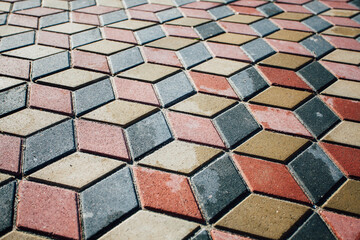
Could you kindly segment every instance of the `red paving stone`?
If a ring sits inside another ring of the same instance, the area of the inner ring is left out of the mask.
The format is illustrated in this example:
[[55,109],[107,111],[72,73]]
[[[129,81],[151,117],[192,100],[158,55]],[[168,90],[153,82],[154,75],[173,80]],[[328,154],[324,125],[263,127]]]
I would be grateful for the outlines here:
[[100,24],[100,20],[99,20],[98,16],[95,15],[78,12],[72,12],[72,16],[73,22],[85,24],[94,25],[99,26]]
[[252,7],[238,6],[230,5],[230,8],[235,11],[235,12],[239,14],[243,14],[259,16],[263,16],[263,14],[257,10],[258,9]]
[[158,19],[155,14],[151,12],[140,11],[129,9],[131,10],[128,10],[130,18],[133,19],[141,20],[145,20],[154,22],[158,22]]
[[276,51],[280,52],[294,54],[302,55],[312,57],[314,56],[304,47],[300,44],[299,43],[286,41],[272,39],[268,39],[266,40]]
[[8,24],[10,25],[14,25],[23,27],[36,28],[38,27],[38,18],[36,17],[23,15],[17,14],[10,14],[10,16],[8,18]]
[[321,1],[321,3],[322,3],[330,7],[330,8],[339,9],[356,10],[358,10],[358,8],[354,6],[347,3],[346,3],[339,1],[338,2],[334,1]]
[[217,6],[221,5],[220,3],[210,2],[193,2],[188,4],[182,5],[182,8],[187,8],[198,9],[207,10],[211,8],[217,7]]
[[218,230],[212,230],[211,232],[211,236],[213,240],[249,240],[252,238],[243,237],[230,233]]
[[69,49],[70,47],[69,36],[66,34],[57,33],[45,31],[38,31],[38,44],[42,44],[44,45],[56,47]]
[[137,41],[135,37],[133,32],[129,30],[120,29],[105,27],[103,28],[104,32],[104,35],[105,39],[118,41],[122,42],[133,43],[137,44]]
[[294,30],[309,32],[312,32],[312,30],[308,27],[302,23],[300,22],[288,20],[278,19],[271,19],[271,21],[272,21],[281,28],[283,29]]
[[5,135],[0,134],[0,170],[2,170],[16,174],[20,173],[20,167],[21,147],[21,139],[17,137]]
[[189,38],[199,38],[198,34],[190,27],[179,26],[167,25],[163,25],[164,29],[170,37],[171,36],[175,36]]
[[337,48],[351,50],[360,51],[360,43],[354,39],[343,37],[333,36],[327,35],[323,35],[324,38]]
[[245,34],[246,35],[258,36],[258,35],[249,25],[237,23],[229,22],[219,22],[222,27],[228,32],[233,33]]
[[290,12],[303,13],[310,13],[311,15],[311,11],[310,11],[304,7],[299,5],[291,4],[279,3],[277,3],[275,4],[286,12]]
[[256,7],[266,4],[265,3],[264,1],[250,0],[238,0],[240,1],[236,1],[230,4],[230,6],[232,5],[239,6]]
[[2,75],[20,78],[24,79],[28,79],[29,78],[30,68],[30,63],[28,60],[24,60],[10,57],[0,56],[0,74]]
[[155,48],[147,47],[143,47],[142,50],[147,61],[151,63],[161,64],[166,65],[178,67],[182,67],[182,65],[175,52],[175,51],[168,50]]
[[110,71],[107,60],[106,56],[105,56],[98,54],[91,53],[80,51],[74,50],[76,51],[72,51],[73,66],[75,67],[93,70],[106,73],[110,73]]
[[157,12],[162,11],[168,9],[169,9],[172,7],[170,6],[158,4],[142,4],[144,5],[140,5],[132,8],[134,10],[144,11],[149,12]]
[[243,61],[247,62],[251,62],[251,60],[249,58],[241,48],[239,48],[239,46],[224,44],[219,43],[207,42],[207,45],[215,57],[225,58],[235,60]]
[[359,112],[360,107],[360,103],[359,101],[344,99],[336,97],[326,96],[321,96],[322,100],[331,108],[343,119],[347,120],[360,121],[360,110]]
[[360,81],[360,69],[356,66],[344,64],[337,63],[325,61],[321,61],[322,66],[323,65],[338,78]]
[[199,18],[208,19],[212,19],[212,17],[207,11],[203,10],[195,9],[179,8],[180,11],[187,17]]
[[326,16],[322,16],[322,18],[323,18],[327,21],[334,25],[339,26],[344,26],[360,28],[360,24],[356,22],[353,20],[347,18],[341,17]]

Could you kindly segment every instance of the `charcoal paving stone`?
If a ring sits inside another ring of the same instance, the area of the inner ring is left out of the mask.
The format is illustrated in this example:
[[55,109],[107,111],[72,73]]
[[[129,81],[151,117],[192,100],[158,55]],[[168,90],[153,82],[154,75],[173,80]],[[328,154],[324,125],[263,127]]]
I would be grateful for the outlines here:
[[144,60],[138,47],[134,47],[124,51],[114,54],[109,57],[109,63],[112,73],[116,74],[120,72],[136,66],[142,63],[144,63]]
[[135,34],[140,44],[144,44],[157,40],[166,36],[160,25],[156,25],[156,26],[149,27],[135,32]]
[[224,154],[209,165],[197,173],[191,178],[191,182],[194,188],[195,195],[204,214],[206,219],[210,221],[220,213],[224,208],[241,195],[247,191],[246,186],[243,181],[228,155]]
[[0,93],[0,117],[3,115],[11,112],[24,107],[26,106],[27,92],[27,85],[24,84],[1,92]]
[[256,9],[263,13],[266,17],[270,17],[280,13],[284,11],[273,3],[267,3],[269,4],[262,5]]
[[119,10],[117,11],[111,12],[104,14],[99,17],[100,19],[101,25],[103,26],[128,19],[126,12],[123,10]]
[[2,232],[11,228],[13,223],[13,216],[14,200],[16,185],[16,183],[17,182],[13,181],[1,186],[0,187],[0,232]]
[[261,128],[258,124],[247,109],[244,104],[239,104],[226,111],[214,118],[214,122],[222,137],[227,147],[233,147],[252,133]]
[[321,101],[318,97],[315,97],[309,101],[308,101],[298,108],[295,112],[308,129],[312,132],[315,137],[318,137],[323,134],[340,119],[328,108],[326,104]]
[[18,11],[27,9],[31,8],[40,7],[41,5],[41,0],[29,0],[25,1],[15,2],[13,5],[12,11]]
[[39,24],[40,28],[43,28],[59,24],[69,22],[69,13],[67,12],[63,12],[59,13],[46,16],[41,17],[39,21]]
[[331,24],[325,20],[317,16],[313,16],[309,18],[308,18],[302,22],[316,32],[321,32],[328,28],[332,26],[332,24]]
[[241,46],[241,47],[251,59],[252,60],[255,62],[257,62],[275,53],[275,51],[271,48],[269,44],[268,44],[262,39],[256,39],[252,41]]
[[137,159],[146,153],[159,146],[169,141],[173,138],[168,125],[163,115],[160,111],[132,125],[126,129],[126,135],[129,142],[130,151],[133,158]]
[[35,43],[35,32],[33,31],[29,31],[31,32],[27,32],[9,36],[5,37],[2,37],[0,43],[0,52],[2,52],[26,46],[31,45]]
[[224,5],[222,6],[213,8],[207,11],[213,16],[213,17],[216,21],[217,20],[224,18],[228,16],[234,15],[234,13],[228,6],[224,6]]
[[181,60],[185,68],[187,69],[199,64],[213,57],[211,55],[203,43],[197,43],[188,47],[184,48],[177,52],[178,56]]
[[195,27],[195,29],[203,41],[204,40],[214,36],[218,35],[225,32],[216,22],[209,22]]
[[6,24],[6,22],[8,14],[0,14],[0,25],[2,25]]
[[306,39],[301,42],[300,43],[311,52],[314,54],[315,54],[316,58],[320,58],[322,57],[334,49],[334,47],[328,42],[325,39],[318,35],[314,35]]
[[100,29],[96,28],[90,30],[74,34],[71,37],[71,47],[74,48],[97,41],[102,39]]
[[140,5],[142,5],[148,3],[148,1],[146,0],[124,0],[122,1],[125,7],[128,8],[134,7]]
[[46,57],[33,61],[32,65],[31,74],[33,80],[44,76],[52,73],[66,69],[70,67],[70,57],[69,52],[65,51],[66,52],[63,52]]
[[182,13],[176,8],[173,8],[169,9],[156,13],[156,15],[160,21],[160,23],[162,23],[173,20],[179,18],[183,17]]
[[350,3],[350,4],[359,8],[360,8],[360,1],[358,0],[354,0],[348,3]]
[[258,34],[263,37],[268,35],[280,29],[272,22],[268,19],[263,19],[261,20],[256,22],[250,25]]
[[293,160],[288,165],[293,175],[298,182],[305,191],[311,200],[315,203],[319,202],[325,194],[327,194],[329,191],[343,176],[341,172],[324,152],[315,142],[307,149],[299,155]]
[[82,8],[83,8],[91,6],[96,5],[96,4],[95,0],[77,0],[75,1],[70,1],[70,9],[72,10],[76,10]]
[[39,167],[45,164],[50,162],[59,157],[72,152],[76,150],[75,144],[74,129],[74,125],[73,120],[68,120],[64,122],[49,128],[33,135],[27,138],[25,144],[25,150],[23,168],[25,174],[27,174]]
[[209,231],[203,230],[202,230],[197,233],[191,238],[189,239],[192,240],[211,240],[211,238],[208,232]]
[[[359,23],[360,23],[360,14],[357,15],[351,19],[353,20]],[[1,23],[1,19],[0,21]]]
[[80,198],[81,204],[85,238],[88,239],[94,236],[99,231],[124,215],[139,207],[131,175],[129,168],[124,168],[104,179],[80,193]]
[[312,1],[308,3],[307,3],[304,5],[303,6],[315,14],[318,14],[323,12],[331,8],[328,7],[324,4],[318,1]]

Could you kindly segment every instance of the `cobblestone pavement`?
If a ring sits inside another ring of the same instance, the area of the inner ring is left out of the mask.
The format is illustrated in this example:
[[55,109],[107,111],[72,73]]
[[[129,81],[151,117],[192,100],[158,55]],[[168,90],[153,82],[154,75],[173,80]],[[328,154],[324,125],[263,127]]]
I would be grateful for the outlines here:
[[221,240],[268,239],[327,239],[360,240],[360,235],[360,15],[360,1],[346,1],[277,0],[273,2],[258,0],[31,0],[0,0],[0,240],[81,239],[171,239]]

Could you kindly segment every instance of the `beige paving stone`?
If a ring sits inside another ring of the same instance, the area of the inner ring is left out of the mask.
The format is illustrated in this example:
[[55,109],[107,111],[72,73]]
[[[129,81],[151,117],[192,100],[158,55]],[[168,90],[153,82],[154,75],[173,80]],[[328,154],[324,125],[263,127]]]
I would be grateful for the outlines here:
[[360,215],[360,181],[352,180],[353,179],[348,179],[327,201],[323,206],[324,207],[337,210],[343,211],[354,214]]
[[115,100],[99,108],[98,108],[91,112],[84,115],[83,118],[121,125],[121,126],[125,126],[151,113],[158,108],[151,106],[143,104],[133,102],[121,100]]
[[67,1],[57,0],[43,0],[42,3],[43,7],[55,8],[58,9],[69,10],[69,5]]
[[341,49],[337,49],[334,51],[322,58],[322,60],[326,60],[330,61],[339,62],[350,64],[359,65],[360,63],[360,52],[354,51],[345,50]]
[[301,13],[287,12],[283,12],[271,18],[277,19],[292,20],[297,21],[301,21],[311,16],[311,14]]
[[196,40],[185,38],[175,37],[170,36],[157,40],[145,45],[147,46],[159,48],[167,49],[176,51],[193,44],[197,42],[197,40]]
[[338,80],[323,91],[322,90],[322,94],[332,95],[360,100],[360,84],[359,82],[343,80]]
[[292,30],[290,30],[282,29],[278,31],[267,36],[266,38],[282,40],[296,42],[298,42],[312,35],[312,33]]
[[252,36],[239,34],[231,33],[225,33],[208,39],[208,41],[223,43],[231,44],[236,45],[241,45],[254,39],[256,39],[256,37]]
[[214,58],[197,66],[193,68],[192,69],[192,70],[202,72],[215,74],[220,75],[227,77],[244,68],[248,66],[249,64],[247,63],[229,60],[225,59],[218,58]]
[[85,153],[80,152],[76,152],[49,165],[34,173],[29,176],[31,179],[35,179],[53,183],[58,184],[80,190],[85,186],[104,175],[117,168],[125,164],[120,161]]
[[121,1],[117,0],[97,0],[97,4],[101,6],[105,6],[112,7],[122,8],[124,7]]
[[266,105],[275,106],[289,109],[293,109],[299,104],[305,100],[312,95],[310,92],[280,87],[275,86],[271,86],[264,91],[254,97],[250,100],[250,102],[259,103]]
[[0,132],[5,132],[14,134],[22,136],[26,136],[51,125],[61,121],[67,117],[61,115],[43,111],[28,108],[17,112],[0,119]]
[[170,108],[171,109],[177,111],[189,113],[197,115],[209,117],[213,117],[214,115],[236,103],[236,101],[232,99],[229,99],[201,93],[198,93],[178,103]]
[[288,231],[308,210],[308,207],[298,204],[254,194],[252,194],[234,208],[216,223],[216,226],[219,226],[268,238],[275,239],[280,239],[284,233]]
[[0,184],[5,181],[10,180],[8,179],[14,178],[12,176],[7,174],[1,173],[0,174]]
[[306,64],[312,60],[312,58],[295,55],[283,53],[277,53],[267,58],[259,63],[265,65],[274,66],[282,68],[288,68],[286,69],[296,70]]
[[168,239],[175,240],[185,239],[184,238],[198,227],[198,223],[191,222],[177,218],[172,217],[162,214],[146,211],[141,210],[136,213],[114,228],[100,238],[102,240],[116,240],[120,239],[124,240],[145,239],[168,240]]
[[344,144],[360,147],[360,123],[347,121],[343,121],[327,134],[323,139],[323,140],[331,142],[339,143]]
[[3,12],[9,12],[11,8],[11,3],[9,2],[0,2],[0,11]]
[[127,20],[123,21],[108,25],[110,27],[124,29],[133,30],[133,31],[137,30],[154,25],[157,23],[147,21],[135,20],[130,19],[132,20]]
[[10,51],[3,53],[5,55],[22,58],[32,60],[34,60],[58,53],[63,51],[65,50],[61,49],[50,47],[39,45],[33,45],[21,48],[20,48]]
[[49,239],[49,238],[36,235],[30,234],[31,233],[22,232],[14,230],[15,231],[12,231],[2,237],[0,237],[1,240],[44,240]]
[[38,79],[37,82],[44,83],[52,84],[53,85],[57,85],[61,87],[65,87],[73,89],[77,88],[95,81],[102,78],[106,76],[106,75],[100,73],[94,72],[78,69],[67,69],[67,70],[54,74],[44,78]]
[[227,22],[231,22],[240,23],[249,24],[259,20],[263,18],[263,17],[247,15],[239,14],[235,15],[234,15],[221,19],[221,21]]
[[165,5],[176,6],[176,4],[171,0],[149,0],[150,3],[157,4]]
[[113,41],[106,40],[102,40],[90,44],[79,47],[78,49],[86,51],[108,55],[115,53],[119,51],[124,50],[133,46],[132,44],[125,43]]
[[302,138],[292,136],[273,132],[267,131],[262,131],[236,148],[234,152],[242,153],[255,156],[276,160],[281,161],[286,161],[297,151],[309,142],[309,140]]
[[19,85],[24,83],[25,82],[17,79],[6,77],[0,76],[0,91],[5,89]]
[[121,73],[119,76],[129,78],[136,79],[149,82],[155,82],[161,79],[178,71],[180,69],[178,68],[161,65],[149,63],[145,63]]
[[53,32],[57,32],[67,34],[73,34],[86,30],[93,28],[94,28],[94,26],[82,24],[76,23],[72,23],[68,22],[68,23],[61,24],[45,28],[44,29],[44,30]]
[[335,9],[331,9],[325,12],[321,13],[321,15],[332,16],[341,17],[345,17],[349,18],[357,14],[358,12],[359,14],[359,11],[351,10]]
[[347,27],[341,26],[333,26],[333,27],[328,29],[321,33],[325,34],[339,36],[349,37],[353,38],[357,37],[360,33],[360,29],[358,28]]
[[31,31],[32,29],[20,27],[15,26],[3,25],[4,26],[0,26],[0,37],[3,37],[11,35],[20,33],[25,32]]
[[167,170],[178,172],[185,174],[190,174],[200,166],[210,160],[221,152],[221,150],[209,147],[191,143],[179,141],[178,140],[172,142],[155,152],[147,156],[139,162],[141,164]]
[[206,23],[211,21],[207,19],[196,18],[188,17],[183,17],[185,18],[181,18],[170,21],[165,24],[174,25],[186,26],[193,27]]

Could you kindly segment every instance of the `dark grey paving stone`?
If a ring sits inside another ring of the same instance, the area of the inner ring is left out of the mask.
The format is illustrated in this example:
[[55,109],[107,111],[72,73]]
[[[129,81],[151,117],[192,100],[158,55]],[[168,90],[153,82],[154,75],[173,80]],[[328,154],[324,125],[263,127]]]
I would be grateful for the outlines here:
[[212,239],[209,234],[208,231],[207,231],[203,229],[204,230],[202,230],[197,233],[191,238],[189,239],[192,240],[212,240]]
[[301,23],[303,23],[307,26],[309,27],[316,32],[321,32],[328,28],[332,26],[332,24],[331,24],[325,20],[317,16],[313,16],[309,18],[308,18]]
[[122,21],[128,19],[126,12],[123,10],[119,10],[117,11],[111,12],[101,15],[100,18],[101,25],[103,26],[117,22]]
[[74,92],[74,106],[75,112],[77,116],[81,115],[93,109],[110,101],[115,99],[115,98],[111,84],[110,79],[107,79],[100,81],[79,89]]
[[335,48],[332,45],[319,35],[314,35],[300,42],[301,44],[316,56],[316,58],[321,58]]
[[41,5],[41,0],[28,0],[24,1],[16,2],[13,4],[12,10],[13,12],[22,10],[36,7],[40,7]]
[[77,0],[75,1],[70,1],[70,9],[72,10],[76,10],[82,8],[83,8],[91,6],[96,5],[96,4],[95,0]]
[[143,58],[140,51],[138,47],[135,47],[128,49],[112,55],[109,58],[109,62],[110,68],[113,74],[116,74],[120,72],[136,66],[144,62]]
[[359,8],[360,8],[360,1],[358,0],[354,0],[348,3],[350,4]]
[[254,67],[250,67],[230,77],[229,80],[230,83],[233,87],[236,92],[240,97],[243,100],[247,100],[253,96],[260,91],[268,87],[267,83]]
[[343,176],[341,172],[324,152],[315,142],[307,149],[299,155],[292,161],[288,165],[290,170],[298,182],[302,187],[313,202],[317,203]]
[[290,238],[292,240],[301,240],[305,239],[310,240],[335,240],[337,239],[332,233],[324,222],[320,217],[318,214],[314,213],[306,221]]
[[320,63],[316,62],[312,62],[312,63],[299,70],[298,73],[303,79],[307,81],[314,90],[319,91],[320,91],[325,87],[332,82],[336,80],[336,77],[323,67]]
[[69,13],[67,12],[63,12],[59,13],[46,16],[41,17],[39,21],[39,24],[40,28],[43,28],[59,24],[69,22]]
[[24,107],[26,106],[27,92],[27,87],[26,83],[21,85],[13,88],[0,92],[0,117],[3,115],[11,112]]
[[190,68],[203,62],[211,58],[213,58],[212,57],[210,53],[207,49],[204,44],[200,42],[192,45],[188,47],[182,49],[177,52],[177,54],[186,69]]
[[74,125],[73,120],[68,120],[33,135],[27,138],[25,144],[25,150],[23,168],[24,173],[27,174],[47,163],[48,163],[59,157],[72,152],[76,150],[74,132]]
[[82,213],[85,239],[88,239],[92,237],[102,229],[131,211],[139,207],[135,191],[131,174],[129,168],[124,168],[104,179],[80,193],[80,198]]
[[327,10],[330,9],[329,7],[322,3],[318,1],[312,1],[308,3],[307,3],[304,5],[303,6],[315,14],[318,14]]
[[31,45],[35,43],[35,31],[30,31],[28,32],[22,33],[14,35],[6,36],[7,37],[2,37],[0,43],[0,52],[2,52],[26,46]]
[[102,39],[101,32],[99,28],[95,28],[90,30],[74,34],[70,36],[71,47],[74,48],[94,42]]
[[182,13],[176,8],[172,8],[170,9],[169,9],[156,13],[157,18],[159,19],[160,23],[162,23],[179,18],[183,17]]
[[161,105],[165,107],[168,107],[185,98],[195,93],[195,91],[188,78],[184,72],[180,72],[165,79],[155,84],[155,89],[160,99]]
[[266,17],[270,17],[280,13],[284,11],[273,3],[267,3],[269,4],[261,5],[262,6],[255,8],[258,10],[263,13]]
[[14,200],[16,185],[16,181],[11,181],[13,182],[8,183],[3,186],[0,186],[0,232],[2,232],[11,228],[13,223],[13,216]]
[[192,177],[191,182],[194,188],[195,195],[204,214],[206,220],[210,221],[216,217],[221,211],[242,194],[247,191],[247,188],[229,156],[224,154]]
[[31,72],[31,76],[33,80],[44,76],[58,71],[66,69],[70,67],[70,56],[68,51],[64,51],[66,52],[62,52],[49,56],[33,61],[32,66]]
[[253,62],[257,62],[275,53],[275,52],[271,47],[270,45],[266,43],[263,39],[259,38],[252,41],[241,46],[241,47],[250,58]]
[[122,1],[125,7],[128,8],[134,7],[140,5],[148,3],[148,1],[146,0],[124,0]]
[[8,14],[0,14],[0,25],[2,25],[6,24]]
[[260,34],[261,38],[262,37],[266,36],[280,29],[272,22],[268,19],[263,19],[261,20],[256,22],[250,25],[256,32]]
[[144,44],[157,40],[166,36],[160,25],[156,25],[156,26],[149,27],[135,32],[135,36],[136,36],[138,41],[141,45]]
[[197,0],[173,0],[177,6],[181,6],[189,3],[195,2]]
[[216,127],[219,131],[219,132],[227,147],[233,147],[241,141],[260,128],[258,124],[247,109],[243,104],[238,104],[214,118],[214,122]]
[[234,13],[228,6],[223,5],[223,6],[216,7],[209,10],[208,11],[213,17],[216,20],[218,20],[235,14]]
[[360,14],[356,15],[356,16],[351,19],[355,21],[357,21],[355,22],[360,23]]
[[201,38],[203,40],[207,39],[214,36],[218,35],[225,32],[216,22],[208,22],[210,23],[206,23],[199,26],[196,26],[195,29],[198,34]]
[[173,138],[168,125],[161,111],[156,113],[132,125],[126,129],[126,134],[129,144],[131,154],[133,159],[137,159],[146,153],[157,147],[162,144],[165,143]]
[[321,101],[318,97],[314,97],[314,98],[304,104],[294,111],[300,119],[315,137],[319,138],[318,137],[322,135],[332,126],[338,121],[340,120],[327,106],[326,104]]

